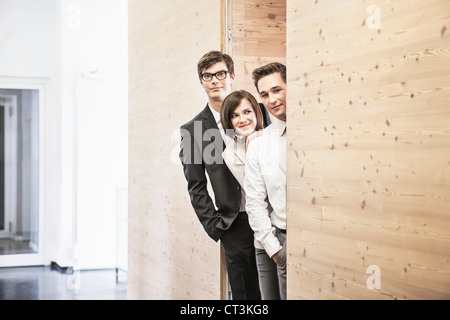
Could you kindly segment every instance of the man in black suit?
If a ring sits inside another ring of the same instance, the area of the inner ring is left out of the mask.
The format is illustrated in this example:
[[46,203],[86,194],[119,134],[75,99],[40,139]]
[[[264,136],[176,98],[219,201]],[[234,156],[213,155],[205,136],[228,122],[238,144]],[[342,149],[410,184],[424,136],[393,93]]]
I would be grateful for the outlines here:
[[[256,264],[253,231],[249,226],[247,213],[241,202],[241,186],[223,161],[222,153],[230,137],[226,135],[220,122],[220,113],[222,102],[228,94],[232,92],[232,84],[235,78],[233,61],[231,57],[218,51],[210,51],[200,59],[197,66],[200,82],[208,97],[208,104],[199,114],[180,128],[181,136],[181,146],[180,157],[187,182],[191,203],[203,227],[209,236],[216,242],[220,239],[224,250],[228,275],[233,299],[240,300],[257,300],[261,298]],[[212,187],[215,201],[210,196],[207,189],[208,176]],[[262,107],[266,122],[270,121],[267,111]]]

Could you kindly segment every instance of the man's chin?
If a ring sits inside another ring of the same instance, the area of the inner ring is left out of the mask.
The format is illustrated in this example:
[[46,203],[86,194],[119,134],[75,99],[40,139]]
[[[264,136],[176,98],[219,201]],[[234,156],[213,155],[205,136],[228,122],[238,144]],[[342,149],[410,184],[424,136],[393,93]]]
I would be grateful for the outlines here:
[[219,92],[214,92],[209,95],[209,98],[215,101],[222,101],[227,97],[229,93]]
[[273,116],[280,120],[285,121],[286,121],[286,112],[275,112],[271,113],[272,115]]

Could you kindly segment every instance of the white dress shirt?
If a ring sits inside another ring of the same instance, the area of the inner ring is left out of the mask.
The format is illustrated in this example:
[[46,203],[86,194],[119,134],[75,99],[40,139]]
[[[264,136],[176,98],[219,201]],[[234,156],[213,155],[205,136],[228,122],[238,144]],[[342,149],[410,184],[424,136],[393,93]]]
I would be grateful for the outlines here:
[[[247,149],[245,170],[244,187],[246,194],[246,210],[248,214],[250,225],[255,233],[255,240],[261,242],[270,258],[282,248],[275,234],[275,228],[286,230],[286,122],[278,119],[274,118],[272,124],[265,129],[263,135],[251,141]],[[269,205],[266,200],[267,198],[273,210],[271,214],[269,211]]]

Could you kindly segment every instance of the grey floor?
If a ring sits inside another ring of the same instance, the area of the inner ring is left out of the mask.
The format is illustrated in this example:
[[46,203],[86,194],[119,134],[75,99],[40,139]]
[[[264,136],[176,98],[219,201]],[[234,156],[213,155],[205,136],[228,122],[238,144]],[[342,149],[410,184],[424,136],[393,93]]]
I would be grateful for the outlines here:
[[101,270],[77,271],[73,273],[63,273],[59,271],[53,270],[48,266],[40,266],[38,267],[4,268],[0,268],[0,300],[126,300],[126,275],[120,270],[118,280],[116,277],[116,270]]

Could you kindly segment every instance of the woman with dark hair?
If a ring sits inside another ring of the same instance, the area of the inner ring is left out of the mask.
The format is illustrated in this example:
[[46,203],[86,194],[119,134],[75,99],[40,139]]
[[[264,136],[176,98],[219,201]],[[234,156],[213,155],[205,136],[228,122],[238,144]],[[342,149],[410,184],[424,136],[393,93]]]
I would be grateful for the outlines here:
[[[238,136],[246,141],[246,145],[248,145],[249,140],[259,135],[264,125],[263,120],[263,115],[260,106],[252,94],[244,90],[240,90],[231,93],[224,99],[221,111],[221,121],[224,129],[231,137]],[[259,132],[259,134],[252,135],[255,132]],[[246,139],[251,135],[252,138]]]
[[[226,134],[232,138],[232,142],[228,144],[222,156],[226,164],[241,186],[242,198],[242,207],[245,207],[244,175],[245,171],[246,155],[246,150],[249,142],[262,134],[264,126],[263,116],[260,105],[252,94],[244,90],[232,92],[223,101],[221,112],[221,121]],[[279,300],[280,298],[276,263],[267,255],[262,244],[254,240],[259,279],[263,298],[266,300]],[[269,202],[267,207],[271,208]]]

